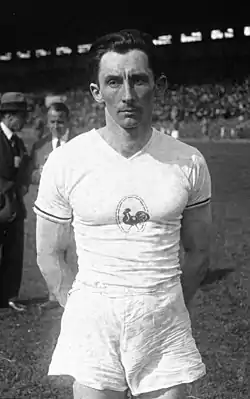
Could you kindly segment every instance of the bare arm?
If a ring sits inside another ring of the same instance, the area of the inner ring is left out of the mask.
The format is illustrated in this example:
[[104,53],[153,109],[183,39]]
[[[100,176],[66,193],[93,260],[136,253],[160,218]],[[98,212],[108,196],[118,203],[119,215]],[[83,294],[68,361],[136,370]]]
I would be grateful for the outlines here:
[[36,141],[33,145],[31,152],[31,161],[32,159],[31,166],[31,184],[36,185],[38,185],[40,181],[41,173],[41,169],[39,163],[38,165],[36,146]]
[[71,287],[75,277],[71,267],[67,263],[66,254],[70,241],[70,223],[58,223],[47,220],[37,214],[36,238],[37,254],[37,262],[41,272],[49,288],[55,295],[61,306],[65,306],[68,292]]
[[182,275],[181,279],[185,303],[188,307],[191,301],[205,276],[209,265],[210,257],[210,240],[212,220],[210,203],[202,206],[192,208],[184,211],[181,229],[181,242],[185,252],[182,265]]

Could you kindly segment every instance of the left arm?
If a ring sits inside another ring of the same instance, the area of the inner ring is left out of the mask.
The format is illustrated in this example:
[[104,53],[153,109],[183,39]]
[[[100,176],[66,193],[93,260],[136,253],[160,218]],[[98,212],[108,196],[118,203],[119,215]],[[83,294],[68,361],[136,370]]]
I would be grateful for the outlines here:
[[211,208],[210,202],[211,198],[211,180],[209,171],[205,159],[198,150],[192,157],[192,165],[189,176],[189,198],[185,209],[183,213],[183,217],[181,227],[181,241],[184,251],[184,257],[182,267],[182,283],[184,299],[187,306],[188,306],[205,277],[209,265],[210,251],[210,241],[212,221]]
[[210,203],[188,210],[185,210],[183,216],[181,230],[181,242],[185,252],[182,267],[182,274],[181,278],[184,298],[186,305],[189,306],[190,302],[194,296],[205,276],[208,269],[210,258],[210,243],[212,220]]

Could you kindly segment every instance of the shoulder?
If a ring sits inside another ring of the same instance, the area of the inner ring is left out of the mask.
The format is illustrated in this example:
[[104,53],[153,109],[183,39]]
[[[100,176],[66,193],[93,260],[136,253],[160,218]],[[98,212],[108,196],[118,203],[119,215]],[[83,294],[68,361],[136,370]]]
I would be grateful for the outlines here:
[[84,133],[79,134],[75,137],[68,141],[65,145],[55,149],[49,156],[48,161],[49,159],[51,164],[55,164],[57,168],[65,166],[69,168],[70,164],[72,166],[77,162],[84,162],[84,160],[92,158],[95,151],[95,148],[93,138],[92,129],[91,131]]
[[34,143],[33,147],[33,151],[37,152],[37,151],[41,150],[44,146],[52,140],[51,136],[52,135],[48,134],[47,135],[43,137]]
[[183,165],[187,164],[189,165],[193,164],[197,162],[204,162],[204,158],[200,151],[195,147],[181,141],[170,136],[155,130],[156,137],[155,146],[155,150],[161,154],[162,161],[170,162],[170,163],[174,162],[178,164]]
[[74,128],[70,128],[69,131],[68,137],[68,141],[70,141],[78,136],[78,135]]
[[67,157],[65,158],[70,159],[74,158],[77,159],[78,157],[83,158],[83,154],[85,156],[96,149],[95,148],[94,142],[95,142],[94,136],[95,129],[92,130],[84,133],[81,133],[74,137],[69,140],[64,146],[60,147],[53,152],[59,156],[57,157]]
[[96,131],[96,129],[92,129],[92,130],[83,133],[79,133],[77,135],[74,131],[70,131],[69,136],[71,138],[67,143],[67,147],[71,146],[78,145],[81,143],[85,143],[86,144],[92,142],[93,135]]

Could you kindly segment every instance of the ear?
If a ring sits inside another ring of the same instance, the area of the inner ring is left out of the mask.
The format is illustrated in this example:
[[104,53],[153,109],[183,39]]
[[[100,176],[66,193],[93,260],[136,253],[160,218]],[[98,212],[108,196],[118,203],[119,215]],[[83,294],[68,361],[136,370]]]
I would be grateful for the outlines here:
[[4,116],[5,121],[7,122],[11,122],[13,119],[13,114],[8,113],[7,112]]
[[102,95],[102,94],[98,85],[94,83],[91,83],[90,86],[90,90],[92,95],[96,102],[101,103],[105,102],[104,101]]

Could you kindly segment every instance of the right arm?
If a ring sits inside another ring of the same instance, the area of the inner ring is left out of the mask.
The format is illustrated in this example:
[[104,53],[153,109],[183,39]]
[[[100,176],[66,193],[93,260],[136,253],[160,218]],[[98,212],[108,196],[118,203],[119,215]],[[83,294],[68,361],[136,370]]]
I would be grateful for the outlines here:
[[51,290],[55,295],[62,306],[66,304],[67,293],[72,284],[74,277],[70,267],[67,263],[66,258],[66,251],[69,246],[71,235],[71,229],[72,211],[67,194],[66,183],[66,174],[68,166],[64,166],[63,160],[60,156],[59,152],[51,153],[43,168],[38,192],[38,196],[34,206],[34,210],[37,216],[36,238],[37,256],[37,262],[42,274]]
[[50,291],[53,292],[61,306],[65,306],[68,292],[71,287],[74,280],[74,275],[72,270],[66,262],[66,256],[65,256],[70,240],[70,223],[64,224],[54,222],[37,215],[36,237],[37,237],[36,243],[37,255],[37,263]]

